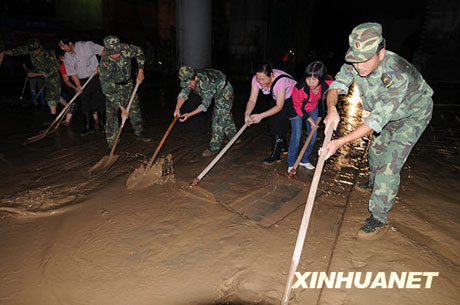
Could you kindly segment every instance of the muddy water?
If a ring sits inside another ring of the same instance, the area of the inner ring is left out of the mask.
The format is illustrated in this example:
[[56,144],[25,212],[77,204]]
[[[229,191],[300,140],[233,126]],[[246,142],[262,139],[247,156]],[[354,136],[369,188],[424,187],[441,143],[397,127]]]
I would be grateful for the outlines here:
[[[155,183],[138,191],[126,190],[127,177],[149,160],[171,119],[173,87],[168,90],[151,87],[145,89],[142,96],[146,131],[154,138],[152,143],[136,142],[128,123],[118,149],[119,159],[107,173],[89,176],[87,170],[106,152],[103,135],[78,136],[81,120],[77,116],[71,128],[61,128],[57,134],[31,145],[22,145],[23,140],[41,129],[45,113],[41,110],[15,110],[1,123],[2,141],[1,176],[0,253],[2,260],[0,267],[0,304],[9,304],[71,304],[278,304],[282,295],[305,201],[300,198],[270,195],[274,190],[300,190],[297,184],[277,182],[273,171],[285,172],[288,168],[285,160],[271,166],[263,165],[262,160],[269,154],[267,125],[250,126],[242,136],[242,143],[233,147],[200,183],[196,193],[184,192],[181,186],[189,184],[212,159],[200,157],[209,140],[209,121],[206,114],[187,125],[177,123],[158,157],[171,153],[176,182]],[[433,121],[414,150],[402,173],[401,190],[390,216],[391,229],[377,241],[363,241],[356,238],[356,231],[368,215],[367,202],[369,194],[355,191],[355,181],[367,179],[367,167],[364,154],[368,141],[358,141],[344,147],[325,164],[298,271],[363,271],[384,272],[438,271],[441,275],[434,279],[432,289],[295,289],[290,304],[368,304],[370,299],[375,304],[456,304],[458,293],[459,235],[458,176],[460,168],[458,156],[459,147],[458,108],[436,108]],[[359,123],[362,115],[359,105],[346,104],[342,110],[345,114],[338,133],[346,133]],[[242,123],[242,109],[247,93],[236,85],[235,118],[238,128]],[[278,221],[266,226],[248,213],[252,209],[278,216]],[[298,175],[308,183],[313,173],[300,168]],[[321,129],[314,152],[324,138]],[[282,217],[267,208],[283,212]],[[284,200],[290,204],[278,204]]]

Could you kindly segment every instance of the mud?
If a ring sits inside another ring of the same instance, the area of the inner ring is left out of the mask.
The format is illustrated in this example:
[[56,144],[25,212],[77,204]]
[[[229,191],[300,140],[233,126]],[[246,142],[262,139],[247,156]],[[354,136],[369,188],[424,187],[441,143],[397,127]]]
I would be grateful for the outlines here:
[[162,184],[170,182],[172,183],[175,182],[175,179],[172,161],[172,156],[173,155],[169,154],[163,158],[159,158],[150,168],[147,168],[148,164],[142,165],[138,168],[131,174],[127,180],[126,184],[127,190],[140,190],[150,186],[153,184]]
[[[306,184],[273,175],[275,171],[288,173],[286,159],[268,167],[261,162],[269,155],[269,140],[266,123],[249,127],[241,136],[242,144],[233,146],[195,188],[188,186],[211,160],[200,156],[210,140],[210,122],[206,114],[187,124],[176,124],[158,156],[172,161],[174,172],[164,176],[165,162],[159,159],[142,188],[127,189],[129,179],[137,179],[171,120],[172,106],[150,98],[155,90],[145,90],[143,107],[146,132],[154,137],[151,144],[136,141],[128,123],[125,127],[118,148],[119,160],[104,174],[88,175],[88,169],[104,155],[106,146],[103,135],[95,134],[80,137],[78,116],[69,128],[60,127],[53,135],[27,146],[21,145],[25,139],[40,130],[46,115],[42,110],[16,109],[1,122],[0,189],[0,304],[76,304],[280,304],[313,172],[300,168],[297,174]],[[357,141],[344,147],[326,162],[321,178],[298,271],[360,272],[439,272],[430,289],[293,289],[290,304],[458,304],[460,273],[459,240],[460,148],[459,107],[436,107],[432,122],[413,151],[402,172],[400,192],[389,216],[390,228],[377,240],[359,240],[355,234],[368,215],[367,208],[368,193],[355,190],[356,183],[367,179],[365,152],[368,140]],[[338,134],[347,132],[360,122],[362,111],[358,105],[347,105],[349,114],[340,125]],[[247,93],[236,85],[235,116],[237,127],[242,125],[242,111]],[[324,131],[321,126],[314,151],[318,150]],[[316,165],[317,155],[310,160]]]

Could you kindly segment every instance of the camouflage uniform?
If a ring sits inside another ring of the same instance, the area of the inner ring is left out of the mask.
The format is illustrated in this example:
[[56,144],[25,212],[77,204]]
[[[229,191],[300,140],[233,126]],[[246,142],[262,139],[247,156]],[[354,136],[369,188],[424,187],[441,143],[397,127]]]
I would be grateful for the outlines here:
[[[411,151],[430,121],[432,114],[433,104],[432,99],[433,91],[412,64],[391,51],[386,50],[384,58],[376,70],[365,77],[361,77],[351,64],[344,64],[336,76],[335,81],[331,84],[330,89],[338,89],[340,94],[347,94],[349,86],[354,82],[358,87],[365,111],[369,111],[370,115],[364,119],[364,124],[375,131],[369,151],[369,165],[370,169],[369,184],[374,187],[369,202],[369,210],[376,219],[387,224],[387,215],[393,204],[399,188],[400,180],[400,172]],[[381,41],[375,41],[376,37],[382,39],[380,25],[373,23],[367,23],[355,28],[350,36],[350,48],[346,56],[348,62],[362,62],[371,58],[376,51],[376,47]]]
[[[54,54],[47,50],[41,47],[39,41],[34,38],[28,45],[16,47],[11,50],[13,56],[29,55],[33,66],[34,70],[29,72],[40,73],[44,75],[44,86],[45,96],[48,106],[52,107],[57,105],[61,92],[61,86],[59,72],[58,62]],[[33,51],[38,49],[42,50],[36,55]]]
[[[118,111],[122,105],[126,109],[133,90],[133,83],[131,77],[131,59],[135,57],[138,69],[143,69],[145,60],[144,54],[141,48],[137,46],[121,43],[117,37],[113,36],[109,36],[104,39],[105,52],[101,56],[99,77],[101,82],[101,87],[106,99],[106,139],[110,149],[113,145],[119,128],[118,121]],[[130,122],[136,136],[140,136],[142,132],[142,127],[141,114],[137,95],[136,95],[131,106],[129,113]],[[110,57],[111,54],[120,54],[120,57],[116,59]]]
[[193,91],[202,98],[202,102],[198,107],[201,111],[206,112],[211,103],[213,98],[215,99],[215,104],[212,117],[212,133],[209,148],[211,152],[219,150],[221,146],[225,136],[230,140],[236,133],[236,127],[231,112],[233,100],[233,87],[222,72],[212,69],[194,70],[188,66],[183,66],[179,71],[179,77],[181,80],[181,85],[182,89],[177,97],[187,99],[192,89],[187,87],[190,81],[193,80],[195,75],[199,78]]

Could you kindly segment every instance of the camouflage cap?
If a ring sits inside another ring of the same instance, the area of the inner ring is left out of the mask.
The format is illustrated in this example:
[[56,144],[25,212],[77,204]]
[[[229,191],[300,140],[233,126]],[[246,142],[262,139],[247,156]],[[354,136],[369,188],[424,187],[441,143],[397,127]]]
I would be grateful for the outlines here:
[[30,51],[34,51],[40,48],[40,43],[38,39],[34,38],[28,41],[28,48]]
[[120,40],[117,36],[112,35],[105,37],[104,40],[103,39],[106,54],[110,55],[119,54],[121,51],[121,47]]
[[192,79],[194,79],[195,75],[196,75],[195,72],[192,67],[188,66],[183,66],[179,69],[178,76],[180,80],[181,80],[180,85],[183,89],[184,88],[188,87],[189,84]]
[[359,25],[354,28],[349,36],[349,48],[344,59],[348,62],[354,63],[359,62],[364,62],[372,58],[376,52],[379,44],[383,40],[382,33],[382,26],[378,23],[368,23],[364,23]]

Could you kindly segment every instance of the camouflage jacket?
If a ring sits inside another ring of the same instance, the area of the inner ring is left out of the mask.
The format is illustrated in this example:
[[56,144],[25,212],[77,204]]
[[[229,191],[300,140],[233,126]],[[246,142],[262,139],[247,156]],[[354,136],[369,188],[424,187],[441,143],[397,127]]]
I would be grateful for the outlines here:
[[41,51],[36,55],[33,51],[29,51],[29,46],[20,46],[15,48],[11,49],[12,55],[13,56],[29,55],[34,69],[34,70],[30,72],[42,73],[46,77],[55,76],[53,77],[59,76],[59,72],[58,61],[53,53],[41,47]]
[[116,59],[111,58],[111,57],[103,52],[100,62],[100,77],[102,90],[104,94],[114,94],[117,90],[117,85],[121,86],[129,84],[132,82],[131,75],[131,59],[135,57],[138,69],[144,69],[145,58],[143,50],[137,46],[122,43],[120,57]]
[[377,69],[366,77],[361,77],[351,64],[344,64],[337,74],[334,82],[330,85],[330,89],[338,89],[340,94],[347,94],[349,88],[354,81],[358,88],[363,102],[364,109],[370,112],[370,115],[364,119],[364,123],[369,127],[378,133],[391,121],[402,120],[415,117],[421,111],[431,107],[433,91],[413,65],[398,55],[386,49],[384,58]]
[[[200,109],[205,112],[206,112],[210,105],[212,101],[213,97],[219,96],[227,84],[227,79],[225,75],[220,71],[212,69],[201,69],[203,70],[196,69],[195,72],[198,78],[198,82],[193,90],[202,98],[202,103],[197,107]],[[180,92],[178,96],[179,97],[187,99],[192,89],[190,88],[183,88]]]

